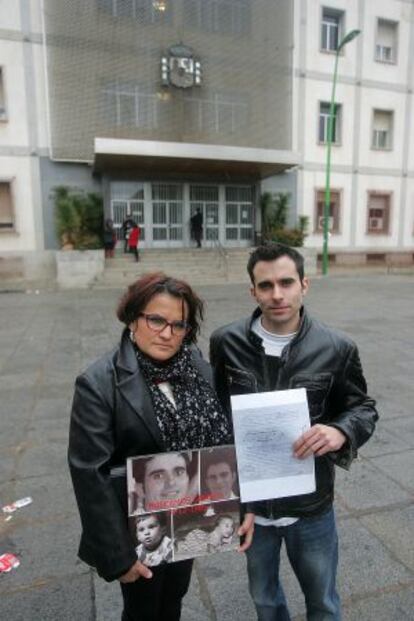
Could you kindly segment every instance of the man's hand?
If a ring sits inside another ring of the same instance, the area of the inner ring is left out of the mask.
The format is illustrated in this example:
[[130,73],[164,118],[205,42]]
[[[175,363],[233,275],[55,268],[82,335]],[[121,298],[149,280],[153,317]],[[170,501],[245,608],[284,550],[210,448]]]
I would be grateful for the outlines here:
[[317,456],[321,456],[329,452],[336,451],[340,449],[347,440],[346,436],[342,432],[335,428],[327,425],[320,424],[316,424],[307,431],[293,444],[294,456],[300,459],[306,458],[313,454]]
[[134,582],[141,577],[148,579],[152,577],[152,573],[149,568],[139,561],[136,561],[132,567],[123,575],[119,579],[120,582],[125,584]]
[[240,526],[238,530],[238,536],[245,536],[244,542],[239,546],[238,551],[241,552],[245,552],[250,546],[252,542],[253,535],[254,529],[254,513],[246,513],[243,522]]

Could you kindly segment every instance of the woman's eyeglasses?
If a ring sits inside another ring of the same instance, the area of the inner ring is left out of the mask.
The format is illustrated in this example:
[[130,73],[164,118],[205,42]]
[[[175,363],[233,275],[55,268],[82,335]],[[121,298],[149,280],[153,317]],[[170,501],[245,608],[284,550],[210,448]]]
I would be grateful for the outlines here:
[[138,315],[145,318],[147,326],[149,329],[155,332],[161,332],[168,326],[170,327],[173,335],[180,336],[184,334],[189,330],[190,326],[187,321],[183,320],[178,320],[170,322],[163,317],[159,315],[153,314],[147,314],[142,312]]

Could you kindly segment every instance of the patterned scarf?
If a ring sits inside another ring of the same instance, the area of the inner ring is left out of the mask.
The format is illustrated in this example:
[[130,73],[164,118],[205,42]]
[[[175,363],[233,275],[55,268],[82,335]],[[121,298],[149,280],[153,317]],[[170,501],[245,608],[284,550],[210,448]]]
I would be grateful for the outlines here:
[[[177,354],[165,363],[158,363],[145,355],[135,346],[137,360],[150,391],[159,427],[167,450],[176,451],[233,443],[231,425],[211,386],[202,376],[193,363],[191,353],[188,345],[183,345]],[[176,408],[159,389],[157,385],[163,382],[169,382],[173,391]]]

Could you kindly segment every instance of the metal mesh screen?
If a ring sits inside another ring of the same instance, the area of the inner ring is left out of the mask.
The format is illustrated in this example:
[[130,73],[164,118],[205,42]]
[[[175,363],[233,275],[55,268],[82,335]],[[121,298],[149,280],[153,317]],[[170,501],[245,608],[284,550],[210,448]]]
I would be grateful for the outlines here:
[[[285,149],[291,148],[292,40],[292,2],[288,0],[44,0],[53,157],[59,159],[92,160],[94,136]],[[160,61],[171,46],[181,42],[192,48],[202,67],[202,86],[183,89],[161,86]]]

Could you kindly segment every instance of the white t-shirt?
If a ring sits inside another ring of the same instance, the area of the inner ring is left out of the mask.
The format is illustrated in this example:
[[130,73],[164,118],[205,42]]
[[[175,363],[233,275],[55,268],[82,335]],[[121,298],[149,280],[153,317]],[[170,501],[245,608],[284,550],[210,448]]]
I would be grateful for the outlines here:
[[[297,333],[282,335],[275,334],[268,331],[262,326],[261,317],[257,317],[252,324],[252,331],[256,333],[262,340],[263,347],[266,355],[280,357],[281,353],[285,346],[287,346]],[[255,523],[264,526],[273,526],[282,527],[291,525],[296,522],[299,518],[285,517],[273,520],[259,516],[255,516]]]

